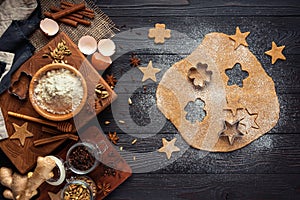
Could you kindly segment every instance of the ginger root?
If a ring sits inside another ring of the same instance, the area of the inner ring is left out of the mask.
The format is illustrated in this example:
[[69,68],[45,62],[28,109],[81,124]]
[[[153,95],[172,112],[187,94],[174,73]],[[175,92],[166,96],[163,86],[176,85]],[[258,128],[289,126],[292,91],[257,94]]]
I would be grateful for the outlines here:
[[8,199],[19,200],[30,200],[33,196],[37,194],[37,188],[45,181],[53,177],[52,169],[57,165],[54,160],[48,157],[38,157],[37,161],[37,165],[34,172],[29,172],[27,176],[20,175],[12,172],[12,170],[4,167],[0,168],[0,183],[4,186],[10,189],[4,190],[3,196]]

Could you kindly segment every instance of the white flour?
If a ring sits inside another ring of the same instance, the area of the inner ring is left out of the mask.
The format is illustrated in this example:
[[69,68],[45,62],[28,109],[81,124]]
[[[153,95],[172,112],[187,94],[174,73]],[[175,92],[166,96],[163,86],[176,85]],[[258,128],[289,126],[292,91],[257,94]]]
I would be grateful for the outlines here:
[[75,110],[80,104],[83,97],[83,89],[80,78],[70,71],[65,69],[54,69],[56,70],[51,70],[41,77],[34,89],[34,92],[37,104],[43,109],[51,113],[56,114],[66,114],[71,112]]

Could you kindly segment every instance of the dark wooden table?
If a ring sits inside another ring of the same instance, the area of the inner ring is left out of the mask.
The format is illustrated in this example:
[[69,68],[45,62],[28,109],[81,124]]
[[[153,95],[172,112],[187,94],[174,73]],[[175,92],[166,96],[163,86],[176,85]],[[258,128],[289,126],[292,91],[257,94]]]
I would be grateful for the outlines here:
[[[252,1],[232,1],[160,0],[98,0],[97,4],[116,23],[121,33],[127,31],[134,31],[140,28],[153,26],[158,22],[166,24],[169,29],[177,31],[196,41],[195,46],[201,43],[204,36],[211,32],[221,32],[231,35],[235,33],[235,27],[239,26],[243,32],[247,31],[251,32],[247,39],[250,51],[256,56],[269,76],[274,80],[280,105],[280,118],[276,126],[269,132],[244,148],[228,153],[206,153],[189,147],[181,157],[171,164],[147,173],[135,173],[124,183],[106,198],[115,200],[166,199],[254,199],[300,199],[300,90],[300,2],[296,0]],[[179,134],[175,127],[168,121],[164,122],[161,130],[155,135],[145,138],[139,138],[136,144],[132,146],[131,142],[135,137],[134,133],[129,133],[122,128],[123,124],[114,117],[112,106],[100,114],[98,118],[105,133],[117,131],[120,138],[118,145],[130,152],[137,153],[142,153],[154,151],[161,147],[161,137],[170,139]],[[130,68],[129,59],[132,52],[142,59],[142,65],[147,65],[148,60],[152,59],[158,63],[169,66],[187,56],[189,50],[178,50],[174,54],[172,47],[165,51],[147,49],[142,45],[116,59],[113,64],[103,75],[113,73],[119,80]],[[149,115],[150,109],[155,103],[155,94],[157,83],[140,85],[132,95],[133,104],[130,108],[129,116],[124,115],[125,122],[130,118],[140,126],[145,126],[151,122]],[[275,65],[271,65],[270,58],[263,53],[270,49],[272,41],[285,46],[286,61],[277,61]],[[128,155],[127,159],[134,169],[138,169],[139,162]],[[7,158],[1,153],[1,166],[12,166]],[[110,125],[104,125],[105,121],[110,121]],[[151,164],[145,162],[145,168]],[[134,46],[141,43],[133,42]],[[126,94],[126,89],[122,92]]]

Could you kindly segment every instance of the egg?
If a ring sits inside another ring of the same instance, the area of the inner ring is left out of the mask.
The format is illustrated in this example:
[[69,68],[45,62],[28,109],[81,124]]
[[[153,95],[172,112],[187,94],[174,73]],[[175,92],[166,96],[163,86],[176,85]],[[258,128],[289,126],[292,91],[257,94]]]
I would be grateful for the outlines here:
[[90,55],[94,53],[97,49],[97,41],[91,36],[87,35],[82,37],[81,37],[78,42],[78,47],[81,52],[86,55]]
[[103,39],[98,42],[98,50],[102,55],[107,56],[111,56],[115,53],[115,49],[116,47],[114,42],[110,39]]
[[109,67],[112,62],[111,58],[109,56],[105,56],[98,52],[97,52],[93,54],[91,62],[92,62],[92,64],[96,70],[104,70],[108,67]]
[[57,22],[51,19],[47,18],[46,18],[42,20],[41,19],[40,26],[41,30],[48,36],[54,36],[59,30],[59,26]]

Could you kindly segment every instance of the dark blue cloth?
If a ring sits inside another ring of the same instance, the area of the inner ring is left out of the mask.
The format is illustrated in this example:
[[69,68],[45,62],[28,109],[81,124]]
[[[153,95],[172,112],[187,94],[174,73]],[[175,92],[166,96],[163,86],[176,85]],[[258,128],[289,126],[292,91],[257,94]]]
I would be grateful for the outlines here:
[[10,84],[10,79],[12,74],[28,59],[32,56],[35,49],[33,45],[30,42],[28,38],[38,27],[41,19],[41,9],[39,3],[36,10],[32,13],[28,19],[20,21],[13,21],[9,27],[0,38],[0,51],[10,52],[15,54],[13,63],[11,68],[9,72],[5,75],[1,81],[0,88],[0,94],[4,92],[5,90],[9,88]]
[[0,61],[0,78],[5,71],[6,65],[6,63],[5,62]]

